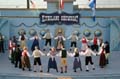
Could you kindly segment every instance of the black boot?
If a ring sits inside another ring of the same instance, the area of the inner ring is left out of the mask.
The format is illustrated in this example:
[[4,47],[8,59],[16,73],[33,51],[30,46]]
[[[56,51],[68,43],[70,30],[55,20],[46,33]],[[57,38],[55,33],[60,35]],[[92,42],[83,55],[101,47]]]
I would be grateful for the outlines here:
[[63,67],[61,67],[61,73],[63,73]]
[[47,72],[49,73],[49,67]]
[[22,68],[23,71],[26,69]]
[[56,67],[56,72],[58,72],[58,69]]
[[65,73],[67,73],[67,66],[65,66]]
[[31,71],[31,68],[29,68],[29,71]]
[[74,69],[74,72],[76,72],[76,69]]
[[109,64],[109,62],[107,58],[106,60],[106,64]]

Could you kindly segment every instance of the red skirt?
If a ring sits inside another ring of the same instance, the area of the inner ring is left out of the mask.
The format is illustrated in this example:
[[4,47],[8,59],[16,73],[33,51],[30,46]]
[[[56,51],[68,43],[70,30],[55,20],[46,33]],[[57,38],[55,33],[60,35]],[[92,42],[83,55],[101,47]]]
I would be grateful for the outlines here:
[[106,64],[106,58],[104,53],[101,53],[100,57],[99,66],[103,68]]

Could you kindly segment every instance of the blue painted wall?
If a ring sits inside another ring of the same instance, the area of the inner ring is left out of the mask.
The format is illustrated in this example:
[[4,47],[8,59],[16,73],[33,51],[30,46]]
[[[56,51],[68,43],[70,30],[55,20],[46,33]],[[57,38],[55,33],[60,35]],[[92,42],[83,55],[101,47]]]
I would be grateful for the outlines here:
[[[6,41],[8,41],[10,37],[14,35],[18,37],[18,31],[21,29],[25,29],[27,36],[28,37],[32,37],[29,34],[30,29],[35,29],[37,32],[39,34],[41,30],[46,29],[50,29],[50,30],[54,36],[55,34],[55,29],[58,27],[62,27],[64,29],[65,33],[65,37],[68,37],[73,31],[78,30],[80,32],[80,36],[79,37],[81,38],[83,34],[84,30],[89,29],[91,31],[91,35],[88,38],[92,39],[95,31],[98,29],[102,31],[102,36],[104,41],[108,41],[112,44],[113,40],[116,41],[116,40],[112,38],[116,37],[113,35],[117,32],[114,30],[118,27],[115,22],[114,22],[109,18],[96,18],[96,19],[95,23],[91,18],[80,18],[80,25],[40,25],[39,22],[40,21],[39,18],[37,18],[41,12],[50,13],[58,11],[55,3],[49,3],[48,5],[48,9],[46,10],[0,10],[1,14],[1,16],[13,16],[14,17],[9,17],[5,18],[4,17],[0,17],[0,32],[6,37]],[[63,11],[67,12],[68,13],[76,13],[76,12],[81,14],[81,16],[91,16],[92,13],[91,10],[74,10],[72,4],[73,3],[65,3],[65,7]],[[96,15],[99,16],[120,16],[120,12],[119,10],[115,10],[111,12],[112,11],[99,10],[97,12],[96,10]],[[64,43],[66,43],[66,48],[69,48],[70,44],[70,41],[68,40]],[[110,49],[113,50],[119,50],[120,48],[118,45],[115,45],[114,49]],[[45,44],[41,44],[44,43],[44,40],[41,40],[40,45],[42,49],[44,45]],[[28,47],[30,47],[32,41],[28,40],[27,45],[28,43]],[[82,46],[81,45],[80,41],[78,41],[78,47]],[[24,16],[32,16],[30,17],[22,17]],[[56,42],[52,42],[52,45],[56,44],[54,43]],[[15,17],[15,19],[14,16],[18,16],[20,17]],[[6,46],[7,44],[9,42],[6,42]],[[36,18],[34,17],[35,15],[36,17]],[[118,31],[117,33],[119,33]],[[114,27],[115,26],[117,27]]]

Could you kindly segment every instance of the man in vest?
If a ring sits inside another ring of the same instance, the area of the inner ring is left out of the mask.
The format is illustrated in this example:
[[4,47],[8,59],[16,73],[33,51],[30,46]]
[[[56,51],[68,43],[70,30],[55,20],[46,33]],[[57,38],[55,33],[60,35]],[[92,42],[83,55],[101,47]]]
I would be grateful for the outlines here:
[[64,67],[64,72],[67,73],[67,55],[69,55],[69,54],[66,49],[62,46],[61,45],[61,49],[60,52],[56,55],[61,57],[60,65],[61,63],[61,73],[63,73],[63,69]]
[[88,44],[88,40],[89,41],[84,35],[81,40],[80,40],[82,44],[81,49],[81,51],[85,52],[86,48]]
[[40,72],[44,72],[42,70],[42,65],[40,57],[43,55],[46,55],[40,51],[37,46],[35,46],[35,50],[34,50],[32,55],[34,58],[34,72],[36,72],[36,65],[38,64],[40,67]]
[[70,39],[71,41],[71,47],[74,47],[72,46],[77,47],[77,42],[78,38],[76,34],[74,33],[67,38]]
[[93,41],[93,45],[91,46],[92,50],[98,52],[98,39],[96,35],[94,35],[94,39],[91,41]]
[[46,39],[45,45],[46,47],[49,43],[49,46],[51,46],[51,38],[53,37],[49,30],[50,29],[47,29],[47,33],[42,37],[45,39]]

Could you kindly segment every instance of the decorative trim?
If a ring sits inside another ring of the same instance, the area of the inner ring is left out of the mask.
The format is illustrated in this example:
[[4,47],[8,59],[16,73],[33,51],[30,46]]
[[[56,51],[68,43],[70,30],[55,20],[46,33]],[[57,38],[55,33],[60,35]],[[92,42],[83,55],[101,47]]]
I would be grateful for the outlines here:
[[[102,25],[98,22],[92,25],[87,24],[87,23],[84,22],[79,25],[74,25],[71,27],[75,27],[75,28],[83,26],[90,28],[94,28],[94,27],[98,26],[102,28],[107,28],[111,25],[110,24],[104,25]],[[11,26],[18,27],[23,26],[28,27],[32,27],[36,26],[42,28],[46,28],[48,26],[45,24],[41,25],[37,23],[35,23],[31,25],[27,25],[24,23],[18,24],[20,25],[15,25],[11,23]]]

